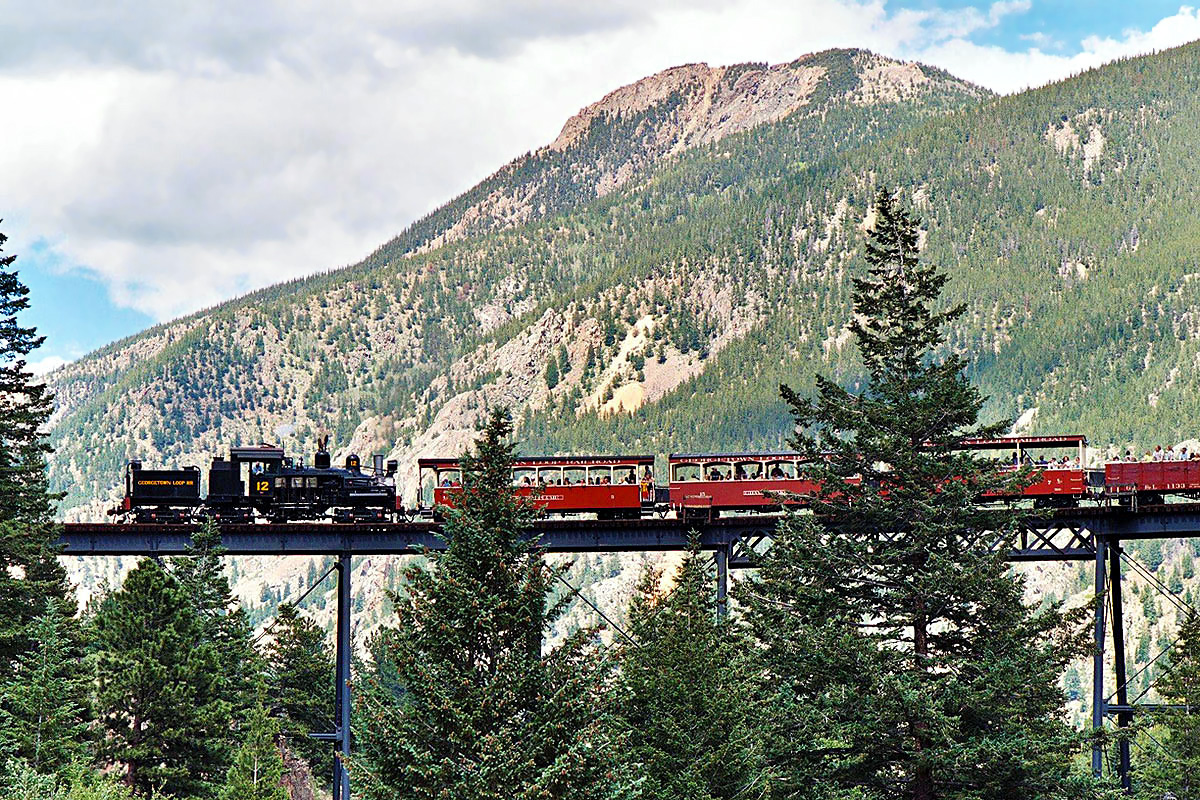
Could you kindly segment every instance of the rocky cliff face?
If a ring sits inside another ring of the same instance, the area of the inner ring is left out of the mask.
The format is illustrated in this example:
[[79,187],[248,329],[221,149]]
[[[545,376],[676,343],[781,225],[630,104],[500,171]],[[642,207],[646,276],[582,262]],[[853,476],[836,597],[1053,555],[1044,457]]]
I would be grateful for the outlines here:
[[864,106],[917,101],[930,97],[955,97],[958,103],[984,98],[990,93],[922,65],[891,60],[865,51],[833,51],[805,56],[786,64],[748,64],[714,67],[702,63],[677,66],[618,89],[571,117],[553,143],[513,162],[460,200],[483,194],[457,209],[442,229],[417,248],[421,253],[484,231],[522,224],[562,209],[563,191],[569,187],[583,201],[603,196],[642,177],[662,160],[801,113],[825,114],[830,99]]

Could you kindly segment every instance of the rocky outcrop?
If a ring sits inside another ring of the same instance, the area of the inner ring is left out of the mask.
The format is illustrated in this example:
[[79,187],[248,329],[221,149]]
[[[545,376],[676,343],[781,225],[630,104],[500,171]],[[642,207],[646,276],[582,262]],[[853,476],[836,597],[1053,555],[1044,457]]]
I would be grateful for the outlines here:
[[[497,186],[472,204],[415,252],[424,253],[481,231],[505,229],[530,221],[556,209],[547,200],[547,187],[569,181],[579,185],[581,198],[602,197],[636,181],[662,160],[800,113],[824,113],[824,104],[815,101],[823,84],[832,80],[829,64],[844,58],[855,79],[819,94],[825,101],[862,105],[902,102],[935,88],[970,97],[983,97],[984,90],[915,63],[897,61],[864,51],[826,51],[781,64],[755,63],[713,67],[704,63],[679,65],[615,90],[567,120],[554,142],[509,164],[490,179]],[[606,126],[619,126],[619,141],[607,142],[598,158],[592,138]],[[519,173],[540,176],[514,183],[509,179]]]
[[284,744],[281,749],[285,769],[282,781],[282,785],[288,794],[289,800],[318,800],[313,788],[313,778],[309,766],[288,747]]

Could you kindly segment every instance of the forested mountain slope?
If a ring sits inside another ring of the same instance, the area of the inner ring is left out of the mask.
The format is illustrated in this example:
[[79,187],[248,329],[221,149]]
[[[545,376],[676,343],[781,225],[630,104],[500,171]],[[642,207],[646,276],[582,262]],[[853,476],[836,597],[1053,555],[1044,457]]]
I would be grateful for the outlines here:
[[[857,51],[828,51],[783,66],[679,67],[619,90],[570,120],[554,144],[518,159],[351,268],[276,287],[117,343],[53,374],[60,401],[51,478],[67,493],[66,515],[94,517],[114,497],[123,462],[194,463],[235,443],[281,439],[290,450],[311,451],[317,432],[327,429],[342,452],[386,452],[410,466],[417,456],[460,453],[483,409],[503,402],[515,408],[526,451],[664,451],[780,446],[788,424],[776,387],[783,380],[803,390],[817,371],[852,384],[859,370],[846,330],[851,275],[860,267],[868,204],[877,185],[897,186],[924,221],[923,256],[949,271],[948,302],[966,302],[970,311],[952,334],[952,346],[968,354],[994,419],[1027,414],[1035,431],[1080,431],[1101,445],[1139,448],[1195,436],[1200,428],[1199,224],[1194,211],[1200,191],[1200,45],[1111,64],[1035,91],[999,99],[942,72]],[[1160,552],[1161,568],[1192,581],[1191,551]],[[1060,595],[1081,591],[1071,575],[1045,580]],[[256,579],[276,593],[285,579],[259,570]]]

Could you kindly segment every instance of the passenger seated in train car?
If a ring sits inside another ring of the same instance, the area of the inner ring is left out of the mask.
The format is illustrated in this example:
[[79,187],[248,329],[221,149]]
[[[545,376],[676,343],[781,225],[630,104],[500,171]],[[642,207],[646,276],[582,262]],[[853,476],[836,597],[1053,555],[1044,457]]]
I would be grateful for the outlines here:
[[625,485],[631,485],[636,483],[636,468],[631,466],[619,466],[613,468],[614,479],[617,483]]
[[732,468],[729,464],[723,463],[714,463],[707,466],[707,476],[709,481],[723,481],[730,480],[733,473]]

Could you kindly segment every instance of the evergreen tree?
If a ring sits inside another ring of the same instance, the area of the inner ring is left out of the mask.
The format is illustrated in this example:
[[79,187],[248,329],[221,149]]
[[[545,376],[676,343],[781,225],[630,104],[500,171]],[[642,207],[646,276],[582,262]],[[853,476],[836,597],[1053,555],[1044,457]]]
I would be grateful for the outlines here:
[[85,756],[88,736],[87,715],[87,674],[79,662],[81,653],[73,636],[73,625],[53,602],[47,601],[43,615],[36,620],[31,629],[34,647],[19,657],[12,675],[0,688],[0,730],[5,731],[0,746],[0,756],[17,756],[35,770],[45,774],[52,773]]
[[41,774],[24,762],[13,760],[6,765],[3,776],[0,776],[0,788],[4,789],[4,797],[8,800],[60,800],[61,795],[58,791],[54,776]]
[[[883,190],[875,200],[876,219],[866,251],[867,277],[854,279],[854,318],[850,325],[869,377],[866,387],[854,393],[820,376],[811,401],[782,386],[798,427],[793,445],[810,459],[809,475],[823,487],[814,505],[822,525],[793,519],[766,591],[749,594],[750,622],[765,655],[782,651],[793,657],[766,664],[781,704],[767,718],[775,723],[770,745],[784,794],[796,791],[789,768],[813,769],[820,786],[883,798],[1055,796],[1070,784],[1069,763],[1079,738],[1062,722],[1064,698],[1057,682],[1066,663],[1084,647],[1078,635],[1070,636],[1056,608],[1036,613],[1024,605],[1020,580],[1009,575],[1004,557],[1017,527],[1016,511],[979,505],[981,494],[1028,476],[1007,474],[957,448],[964,437],[997,435],[1003,428],[978,424],[983,398],[964,376],[965,363],[958,355],[942,352],[944,329],[964,308],[934,309],[947,275],[918,261],[917,223]],[[815,707],[830,714],[829,732],[815,740],[818,764],[795,764],[793,730],[804,728]],[[779,642],[780,633],[809,633],[812,652],[797,660],[794,646]],[[773,617],[794,615],[795,619],[772,631]]]
[[[507,412],[495,411],[473,453],[462,460],[463,489],[456,508],[447,510],[446,551],[429,554],[430,566],[416,565],[407,572],[408,592],[396,598],[397,626],[377,641],[378,674],[359,684],[358,751],[351,768],[360,791],[373,800],[400,798],[603,798],[617,795],[622,783],[601,700],[601,670],[580,636],[547,653],[542,653],[541,638],[559,607],[547,611],[546,592],[554,576],[527,535],[537,511],[514,496],[511,487],[511,423]],[[383,684],[389,679],[399,681],[400,698]]]
[[[27,366],[26,357],[44,342],[33,327],[21,327],[17,316],[29,307],[28,291],[12,268],[16,255],[0,256],[0,680],[10,675],[14,659],[30,647],[29,627],[51,598],[66,615],[75,612],[68,590],[64,569],[58,564],[54,545],[57,535],[52,519],[53,505],[57,497],[48,491],[45,458],[49,450],[43,435],[52,410],[52,397],[43,382],[35,381]],[[8,237],[0,233],[0,254]]]
[[110,777],[101,775],[79,763],[72,764],[56,775],[42,775],[25,762],[18,759],[9,762],[0,774],[0,796],[8,800],[133,800],[133,796],[128,787],[117,782]]
[[200,644],[211,644],[218,659],[222,695],[230,703],[234,718],[243,717],[254,704],[256,688],[263,670],[262,661],[252,643],[251,626],[245,612],[233,596],[222,560],[224,553],[218,526],[211,519],[205,521],[193,535],[188,556],[171,560],[171,572],[198,619],[201,627]]
[[332,772],[333,754],[330,744],[309,738],[310,733],[333,730],[334,709],[335,667],[325,632],[314,623],[302,615],[294,605],[285,603],[279,607],[273,632],[274,636],[266,652],[267,679],[275,714],[280,721],[282,733],[292,750],[306,759],[315,775],[327,783]]
[[552,389],[558,384],[560,379],[559,366],[557,359],[552,356],[547,364],[544,376],[545,381],[548,389]]
[[1142,751],[1147,757],[1139,760],[1138,769],[1134,776],[1138,796],[1157,799],[1172,796],[1178,800],[1197,800],[1200,796],[1200,616],[1193,611],[1181,623],[1177,642],[1167,669],[1156,685],[1165,705],[1178,707],[1157,711],[1153,718],[1154,726],[1145,736],[1152,739]]
[[706,557],[692,548],[679,567],[674,587],[664,594],[659,591],[661,573],[651,569],[643,579],[631,605],[629,631],[634,643],[622,649],[616,692],[616,709],[629,743],[629,757],[645,777],[644,795],[652,798],[694,800],[756,796],[753,789],[758,778],[749,665],[745,643],[737,628],[715,613],[715,595]]
[[225,783],[219,794],[220,800],[289,800],[288,793],[281,783],[285,768],[278,746],[279,728],[263,704],[252,707],[244,730],[243,742],[236,752]]
[[213,797],[228,765],[226,737],[231,717],[230,703],[222,697],[219,654],[215,645],[207,639],[207,624],[197,613],[191,599],[177,580],[154,561],[146,559],[128,574],[120,590],[100,601],[90,628],[96,649],[96,707],[104,735],[99,748],[101,757],[123,768],[126,783],[144,795],[155,789],[169,795],[192,798]]

